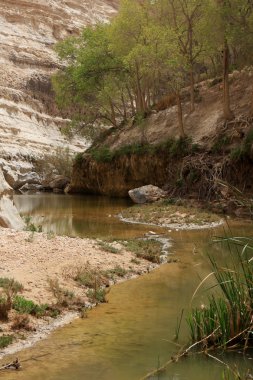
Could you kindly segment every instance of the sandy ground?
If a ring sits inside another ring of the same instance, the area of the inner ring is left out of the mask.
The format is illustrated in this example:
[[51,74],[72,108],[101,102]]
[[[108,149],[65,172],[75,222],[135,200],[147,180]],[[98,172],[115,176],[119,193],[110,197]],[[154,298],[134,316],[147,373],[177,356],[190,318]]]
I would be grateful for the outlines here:
[[24,288],[23,295],[27,298],[31,299],[39,303],[53,303],[52,295],[49,291],[48,283],[48,279],[58,278],[60,284],[67,289],[76,291],[80,296],[80,288],[76,286],[73,280],[65,276],[66,271],[73,266],[82,265],[88,262],[91,266],[100,270],[111,269],[118,265],[126,269],[131,269],[135,272],[140,273],[146,272],[152,264],[144,260],[140,260],[140,264],[136,264],[130,261],[135,257],[135,255],[123,249],[117,254],[104,251],[99,245],[99,241],[95,240],[55,236],[52,237],[41,233],[33,233],[25,231],[18,232],[13,230],[0,228],[0,277],[4,277],[13,278],[23,284]]
[[[56,301],[49,290],[48,279],[57,279],[62,287],[71,291],[74,291],[75,295],[80,297],[84,302],[88,301],[86,294],[86,289],[77,286],[73,279],[65,275],[71,268],[89,263],[91,267],[100,270],[114,269],[117,265],[122,267],[127,270],[132,270],[123,278],[117,278],[116,282],[147,272],[158,265],[139,259],[137,264],[130,261],[136,257],[117,242],[113,242],[112,245],[119,250],[119,253],[113,253],[105,251],[99,244],[99,240],[86,239],[55,236],[51,236],[41,233],[33,233],[25,231],[18,232],[14,230],[8,229],[0,228],[0,277],[4,277],[13,278],[23,284],[24,288],[22,294],[25,298],[30,299],[38,303],[45,303],[52,304]],[[0,351],[0,359],[6,355],[15,353],[34,344],[41,339],[46,337],[51,331],[68,323],[78,317],[78,313],[74,311],[65,309],[61,315],[55,319],[49,317],[37,318],[29,316],[34,331],[28,331],[22,330],[22,336],[21,340],[16,333],[14,342],[6,348]],[[6,323],[1,323],[1,335],[13,333],[11,329],[12,318],[10,314],[10,321]]]

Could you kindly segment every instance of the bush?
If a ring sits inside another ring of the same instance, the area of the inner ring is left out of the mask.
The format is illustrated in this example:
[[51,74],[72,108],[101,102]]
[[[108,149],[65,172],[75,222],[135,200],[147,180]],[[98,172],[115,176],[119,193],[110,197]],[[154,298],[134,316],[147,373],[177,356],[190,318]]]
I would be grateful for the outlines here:
[[110,277],[108,278],[113,278],[114,276],[123,277],[121,278],[125,277],[125,276],[128,272],[127,270],[122,267],[118,265],[117,265],[112,269],[110,269],[106,271],[106,276]]
[[157,241],[154,239],[139,239],[137,240],[130,240],[125,243],[126,249],[127,249],[132,252],[135,253],[137,258],[142,258],[149,261],[153,263],[160,263],[161,247],[162,247],[161,243]]
[[103,303],[107,302],[106,299],[106,293],[107,293],[105,288],[99,288],[97,289],[89,289],[87,293],[87,295],[91,300],[92,302],[96,302]]
[[37,317],[40,317],[46,314],[46,310],[48,306],[49,305],[43,304],[44,305],[39,305],[35,303],[31,300],[28,300],[21,296],[17,296],[14,298],[13,305],[13,309],[17,311],[18,313],[23,314],[30,314]]
[[30,320],[29,315],[25,314],[19,314],[14,317],[11,328],[14,330],[18,330],[23,329],[28,331],[32,331],[33,329],[33,328],[30,323]]
[[11,308],[11,303],[7,301],[7,299],[3,297],[0,297],[0,320],[3,321],[7,321],[8,319],[8,315]]
[[11,335],[4,335],[0,337],[0,348],[4,348],[11,344],[13,341],[13,336]]
[[12,289],[13,293],[17,293],[22,291],[23,289],[23,285],[17,281],[11,278],[1,277],[0,280],[0,287],[6,290]]
[[74,292],[70,291],[67,289],[62,288],[59,283],[58,279],[48,279],[49,289],[57,300],[57,304],[61,306],[66,307],[74,303],[75,299],[75,297]]

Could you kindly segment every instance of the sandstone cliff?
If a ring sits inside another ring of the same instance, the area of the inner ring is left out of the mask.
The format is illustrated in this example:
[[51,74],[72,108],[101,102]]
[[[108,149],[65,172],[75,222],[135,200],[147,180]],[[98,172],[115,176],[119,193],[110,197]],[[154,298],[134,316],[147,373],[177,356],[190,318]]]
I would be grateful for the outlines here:
[[26,179],[29,184],[35,179],[36,185],[39,179],[34,170],[34,163],[39,158],[55,154],[56,149],[68,147],[73,153],[85,150],[87,146],[87,141],[78,137],[69,142],[60,131],[70,121],[63,118],[56,106],[50,80],[51,74],[60,66],[53,48],[55,43],[59,40],[76,33],[85,25],[97,22],[105,22],[114,14],[117,1],[101,0],[0,0],[0,226],[22,229],[23,223],[16,210],[10,198],[11,191],[10,184],[15,188],[18,183],[23,184]]
[[63,147],[68,145],[72,151],[77,152],[85,149],[87,142],[83,139],[77,138],[68,143],[59,130],[69,121],[62,118],[54,102],[50,79],[51,73],[60,66],[53,48],[55,43],[60,39],[77,33],[82,26],[96,22],[108,20],[115,12],[115,1],[89,0],[0,0],[0,163],[2,167],[12,160],[12,170],[21,165],[25,171],[31,170],[30,159],[50,153],[58,146]]

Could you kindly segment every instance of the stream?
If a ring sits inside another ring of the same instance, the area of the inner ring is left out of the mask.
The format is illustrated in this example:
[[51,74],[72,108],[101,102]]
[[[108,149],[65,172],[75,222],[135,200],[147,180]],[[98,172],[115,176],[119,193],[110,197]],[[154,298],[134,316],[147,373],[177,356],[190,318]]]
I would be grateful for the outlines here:
[[[205,253],[212,252],[222,263],[229,259],[229,252],[209,243],[212,237],[224,235],[224,226],[211,230],[189,231],[174,231],[146,226],[126,224],[114,216],[132,203],[127,200],[85,196],[69,196],[49,194],[15,195],[15,204],[22,215],[30,215],[35,224],[42,224],[44,232],[51,232],[62,235],[100,238],[104,237],[123,238],[141,237],[150,230],[170,237],[172,242],[169,255],[179,261],[163,265],[147,275],[115,285],[110,291],[107,304],[100,305],[88,313],[88,318],[75,320],[70,324],[53,332],[47,339],[41,341],[31,348],[24,350],[18,354],[24,371],[4,373],[0,377],[7,380],[52,380],[137,380],[153,369],[167,361],[179,349],[173,341],[176,325],[182,309],[187,313],[192,296],[201,279],[211,271]],[[169,366],[166,372],[152,379],[169,380],[222,380],[223,365],[201,354],[181,360]],[[239,368],[245,370],[253,367],[253,352],[246,355],[239,352],[218,357],[231,365],[237,364]],[[232,233],[248,235],[252,233],[252,226],[249,222],[231,222]],[[186,344],[190,338],[184,322],[180,332],[179,344]],[[195,300],[196,304],[204,303],[206,294],[201,290]]]

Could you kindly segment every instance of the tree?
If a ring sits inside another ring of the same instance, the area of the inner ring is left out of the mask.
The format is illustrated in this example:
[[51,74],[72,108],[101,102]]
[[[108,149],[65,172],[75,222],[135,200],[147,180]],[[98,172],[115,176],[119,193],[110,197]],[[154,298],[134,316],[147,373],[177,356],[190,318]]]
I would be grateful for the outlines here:
[[119,112],[118,102],[122,100],[122,90],[121,81],[125,74],[123,63],[111,52],[108,36],[108,25],[98,25],[94,28],[90,27],[84,29],[80,37],[72,38],[66,40],[58,44],[56,49],[61,59],[64,60],[65,67],[54,76],[53,82],[57,97],[58,104],[63,107],[69,107],[81,115],[84,125],[94,125],[97,121],[117,126],[117,119]]

